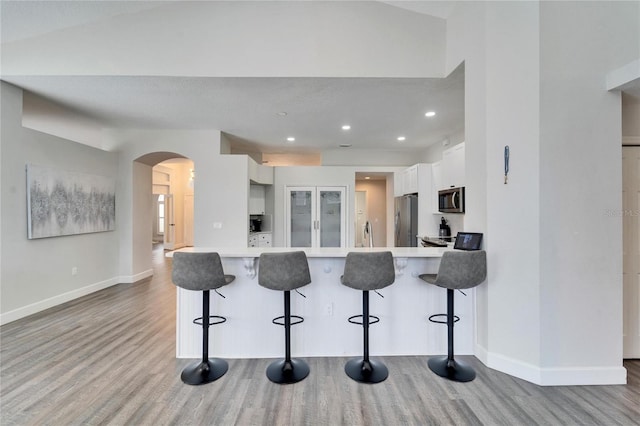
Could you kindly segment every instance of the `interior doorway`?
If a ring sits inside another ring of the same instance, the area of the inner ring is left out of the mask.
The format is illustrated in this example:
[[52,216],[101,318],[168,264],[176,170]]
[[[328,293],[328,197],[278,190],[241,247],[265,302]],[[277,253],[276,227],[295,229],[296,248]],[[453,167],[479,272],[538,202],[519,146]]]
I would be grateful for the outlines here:
[[392,208],[394,203],[388,201],[389,194],[393,195],[393,191],[389,192],[388,186],[393,184],[393,180],[388,181],[388,177],[389,173],[383,172],[357,172],[355,184],[355,240],[354,242],[356,247],[366,247],[370,246],[370,239],[373,238],[373,247],[387,247],[389,229],[393,230],[393,226],[388,224],[388,219],[393,216],[387,213],[390,204]]
[[193,245],[194,203],[194,168],[193,161],[185,158],[172,158],[156,164],[152,167],[152,194],[154,215],[153,220],[153,242],[161,241],[165,250],[173,250]]
[[367,204],[366,203],[367,191],[361,191],[355,190],[355,208],[356,212],[355,237],[356,235],[355,247],[366,247],[370,245],[373,246],[373,239],[370,232],[368,232]]

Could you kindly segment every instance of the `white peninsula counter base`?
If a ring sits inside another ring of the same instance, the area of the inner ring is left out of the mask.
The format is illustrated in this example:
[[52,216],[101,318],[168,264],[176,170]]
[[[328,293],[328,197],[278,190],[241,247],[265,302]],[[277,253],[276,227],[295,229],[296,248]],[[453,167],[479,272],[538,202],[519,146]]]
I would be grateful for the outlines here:
[[[446,290],[426,283],[417,277],[424,273],[437,273],[440,259],[445,248],[332,248],[310,249],[280,248],[183,248],[181,252],[216,252],[220,254],[225,272],[236,276],[235,281],[219,289],[224,298],[211,291],[211,315],[221,315],[227,318],[227,322],[210,328],[210,356],[226,358],[276,358],[284,355],[284,328],[271,323],[272,318],[283,315],[283,292],[266,289],[258,284],[259,255],[264,252],[305,251],[308,259],[312,282],[299,290],[305,297],[291,291],[291,313],[304,317],[304,322],[291,328],[291,349],[293,357],[338,356],[355,356],[362,353],[362,326],[347,323],[347,317],[362,313],[362,292],[340,284],[340,277],[343,273],[346,254],[351,251],[392,251],[397,274],[394,284],[379,291],[383,298],[370,291],[370,314],[380,317],[380,322],[370,327],[370,356],[447,354],[447,325],[428,322],[429,315],[446,312]],[[176,357],[181,358],[197,358],[201,356],[202,328],[192,322],[202,314],[202,293],[177,288]],[[461,319],[455,326],[455,354],[473,354],[475,290],[455,293],[455,312]]]

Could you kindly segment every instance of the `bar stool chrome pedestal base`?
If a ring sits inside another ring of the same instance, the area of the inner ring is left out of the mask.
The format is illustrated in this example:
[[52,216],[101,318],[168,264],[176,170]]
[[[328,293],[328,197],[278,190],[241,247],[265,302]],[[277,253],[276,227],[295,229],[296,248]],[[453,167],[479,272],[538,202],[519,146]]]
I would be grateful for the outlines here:
[[225,360],[218,358],[209,358],[208,360],[186,367],[181,374],[181,378],[184,383],[192,385],[198,385],[212,382],[223,376],[228,370],[228,364]]
[[272,362],[268,367],[266,373],[269,380],[278,384],[286,384],[295,383],[300,381],[307,377],[310,372],[310,369],[308,365],[305,361],[298,359],[290,359],[289,361],[283,359]]
[[364,358],[355,358],[348,361],[345,366],[345,373],[354,380],[361,383],[379,383],[385,380],[388,376],[388,368],[381,362],[374,360],[365,361]]

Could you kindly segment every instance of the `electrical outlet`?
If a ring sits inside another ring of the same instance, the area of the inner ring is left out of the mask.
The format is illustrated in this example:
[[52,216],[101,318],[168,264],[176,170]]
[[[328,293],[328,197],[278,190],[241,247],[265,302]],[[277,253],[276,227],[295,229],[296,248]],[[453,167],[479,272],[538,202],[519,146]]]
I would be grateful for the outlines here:
[[216,229],[222,229],[222,227],[223,227],[221,222],[214,222],[213,224],[213,228]]
[[333,303],[329,303],[325,306],[324,310],[324,314],[327,316],[332,316],[333,314]]
[[73,276],[77,275],[78,271],[78,268],[74,266],[74,267],[71,268],[71,275]]

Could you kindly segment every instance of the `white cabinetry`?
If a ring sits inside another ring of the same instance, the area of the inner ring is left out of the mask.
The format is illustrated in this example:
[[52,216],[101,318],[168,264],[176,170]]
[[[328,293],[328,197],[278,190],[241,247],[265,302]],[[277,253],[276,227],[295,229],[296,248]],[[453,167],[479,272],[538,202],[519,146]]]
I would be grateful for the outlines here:
[[262,185],[258,185],[250,184],[249,207],[249,215],[261,215],[265,214],[265,190]]
[[418,194],[418,235],[423,236],[428,236],[437,235],[437,227],[432,217],[432,213],[437,210],[436,197],[434,193],[432,164],[427,164],[422,163],[411,166],[400,172],[396,172],[394,176],[397,184],[394,187],[395,196],[400,196],[408,194]]
[[394,178],[394,196],[400,196],[408,194],[415,194],[419,192],[419,168],[420,164],[416,164],[404,170],[395,173]]
[[346,223],[346,187],[286,187],[285,203],[286,225],[286,247],[345,247],[347,230]]
[[417,164],[406,169],[402,174],[402,182],[403,194],[409,194],[418,193],[419,189],[419,175],[418,166]]
[[258,235],[258,247],[271,247],[272,245],[272,234],[270,233],[261,233],[259,234]]
[[439,206],[438,193],[439,190],[443,189],[442,178],[442,161],[440,161],[432,164],[432,196],[431,194],[432,202],[432,210],[434,213],[438,213]]
[[444,189],[448,188],[461,187],[465,186],[465,144],[464,142],[443,151],[443,156],[441,164],[441,173],[442,181],[440,187],[437,189]]
[[256,233],[254,234],[250,234],[248,241],[248,247],[272,247],[272,233]]

